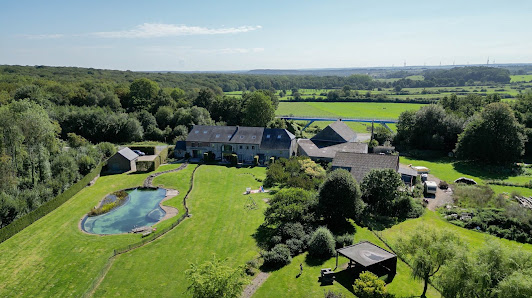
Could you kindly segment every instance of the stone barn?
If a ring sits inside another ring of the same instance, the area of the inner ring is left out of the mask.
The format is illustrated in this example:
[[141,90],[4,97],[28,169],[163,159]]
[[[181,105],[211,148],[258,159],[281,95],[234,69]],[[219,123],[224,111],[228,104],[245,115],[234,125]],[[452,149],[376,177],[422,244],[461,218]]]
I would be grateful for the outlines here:
[[114,155],[108,159],[107,166],[107,171],[114,173],[121,173],[130,171],[135,172],[136,170],[136,161],[139,156],[129,148],[127,147],[120,150]]

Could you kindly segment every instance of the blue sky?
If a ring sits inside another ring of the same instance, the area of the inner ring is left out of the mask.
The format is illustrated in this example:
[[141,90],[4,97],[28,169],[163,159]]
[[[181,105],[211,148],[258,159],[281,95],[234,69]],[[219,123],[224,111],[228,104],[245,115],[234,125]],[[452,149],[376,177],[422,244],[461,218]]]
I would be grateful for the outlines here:
[[0,12],[0,64],[72,66],[127,70],[237,70],[264,68],[286,69],[293,68],[332,68],[403,65],[404,61],[409,65],[468,64],[485,63],[487,58],[498,63],[532,62],[532,1],[387,1],[207,1],[203,0],[189,1],[53,1],[3,0]]

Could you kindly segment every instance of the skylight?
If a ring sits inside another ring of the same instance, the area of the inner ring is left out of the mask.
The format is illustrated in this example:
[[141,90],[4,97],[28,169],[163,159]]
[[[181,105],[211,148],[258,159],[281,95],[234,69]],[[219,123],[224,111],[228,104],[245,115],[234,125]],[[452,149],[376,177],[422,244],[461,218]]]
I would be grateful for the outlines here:
[[220,134],[216,134],[216,136],[214,137],[219,138],[220,136]]
[[265,137],[268,139],[269,139],[271,135],[269,134]]

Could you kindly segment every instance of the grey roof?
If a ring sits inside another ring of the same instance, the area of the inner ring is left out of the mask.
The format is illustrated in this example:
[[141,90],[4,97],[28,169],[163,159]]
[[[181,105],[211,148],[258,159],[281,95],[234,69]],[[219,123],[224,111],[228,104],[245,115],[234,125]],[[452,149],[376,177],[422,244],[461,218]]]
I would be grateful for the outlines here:
[[339,120],[329,125],[320,132],[314,136],[311,140],[316,141],[321,141],[337,143],[353,142],[356,141],[357,134],[343,122]]
[[417,176],[418,174],[419,173],[415,170],[407,166],[401,165],[400,164],[398,172],[401,174],[407,175],[410,176]]
[[368,143],[363,143],[353,142],[330,145],[330,143],[326,142],[313,141],[309,139],[299,139],[298,144],[300,148],[301,153],[310,157],[319,158],[328,158],[333,159],[337,152],[347,152],[368,153]]
[[140,156],[139,155],[132,151],[130,148],[126,147],[117,152],[117,154],[119,154],[126,158],[127,159],[131,161],[136,159]]
[[262,137],[262,141],[260,145],[260,149],[273,150],[280,150],[290,148],[292,142],[296,137],[291,133],[285,129],[271,128],[265,128]]
[[365,267],[373,265],[389,259],[396,258],[396,255],[370,242],[366,241],[363,241],[356,244],[342,248],[337,250],[338,254],[342,255],[355,262]]
[[359,182],[363,179],[365,175],[373,169],[386,169],[388,168],[397,171],[399,167],[399,155],[364,154],[349,152],[337,152],[333,160],[332,165],[333,168],[344,168],[349,170],[355,179]]
[[227,126],[212,126],[194,125],[188,135],[187,140],[189,142],[203,142],[214,143],[237,144],[251,144],[260,145],[261,149],[286,149],[290,147],[291,142],[296,137],[285,129],[274,129],[259,127]]

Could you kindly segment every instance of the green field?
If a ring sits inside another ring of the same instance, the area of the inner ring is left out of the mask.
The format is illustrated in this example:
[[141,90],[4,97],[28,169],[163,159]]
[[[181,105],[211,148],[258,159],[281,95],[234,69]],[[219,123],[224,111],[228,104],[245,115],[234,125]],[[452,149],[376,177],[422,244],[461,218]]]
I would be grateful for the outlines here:
[[532,75],[512,75],[511,78],[511,82],[532,82]]

